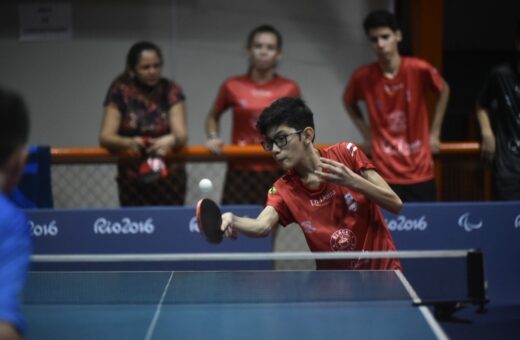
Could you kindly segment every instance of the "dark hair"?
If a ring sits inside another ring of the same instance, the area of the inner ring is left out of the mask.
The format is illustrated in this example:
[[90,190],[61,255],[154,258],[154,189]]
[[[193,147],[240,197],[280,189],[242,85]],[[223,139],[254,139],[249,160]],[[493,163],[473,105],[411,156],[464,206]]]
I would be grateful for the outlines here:
[[147,41],[140,41],[131,46],[127,54],[126,61],[126,66],[125,73],[128,73],[128,71],[134,70],[139,62],[142,52],[150,50],[155,51],[159,57],[161,65],[163,61],[161,49],[155,44],[151,42]]
[[246,46],[248,49],[252,47],[253,42],[256,35],[260,33],[271,33],[275,35],[277,39],[277,42],[278,50],[282,50],[282,38],[281,34],[277,29],[270,25],[265,24],[259,26],[255,28],[249,33]]
[[395,32],[399,29],[396,18],[393,14],[386,10],[376,10],[369,13],[365,18],[363,22],[363,27],[367,35],[371,29],[380,28],[389,28]]
[[314,128],[313,114],[302,99],[295,97],[282,97],[274,102],[260,114],[259,118],[256,125],[257,129],[265,136],[271,129],[282,125],[286,125],[297,130],[301,130],[307,127],[311,127]]
[[15,93],[0,88],[0,166],[2,166],[12,155],[15,150],[21,146],[27,144],[29,133],[29,116],[28,111],[22,97]]

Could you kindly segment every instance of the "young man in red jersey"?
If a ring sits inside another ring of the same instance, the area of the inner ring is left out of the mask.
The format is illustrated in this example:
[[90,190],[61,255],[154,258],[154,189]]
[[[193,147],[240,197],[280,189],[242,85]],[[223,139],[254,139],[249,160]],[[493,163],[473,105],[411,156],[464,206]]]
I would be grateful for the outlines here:
[[[394,15],[386,11],[377,10],[368,14],[363,23],[365,32],[377,58],[376,62],[362,66],[354,72],[344,94],[343,99],[347,112],[362,135],[364,150],[371,155],[378,171],[400,197],[405,201],[436,201],[436,194],[432,153],[439,152],[441,127],[449,96],[449,87],[434,67],[425,61],[414,57],[404,57],[399,54],[398,45],[402,38],[401,32],[398,28]],[[432,123],[430,128],[425,96],[430,91],[438,94]],[[365,121],[358,103],[364,101],[368,112],[369,123]]]
[[[221,228],[227,237],[235,238],[239,232],[251,237],[265,237],[279,224],[285,226],[291,223],[297,223],[301,228],[311,251],[315,252],[334,251],[394,251],[395,246],[379,206],[395,213],[399,212],[403,203],[379,174],[361,150],[352,143],[342,142],[323,149],[316,149],[313,143],[315,135],[313,114],[300,98],[286,97],[278,100],[262,112],[257,123],[257,127],[264,137],[262,144],[286,173],[276,181],[267,194],[266,206],[256,219],[237,216],[229,212],[223,214]],[[379,259],[377,260],[316,260],[317,269],[400,269],[400,262],[395,259]]]

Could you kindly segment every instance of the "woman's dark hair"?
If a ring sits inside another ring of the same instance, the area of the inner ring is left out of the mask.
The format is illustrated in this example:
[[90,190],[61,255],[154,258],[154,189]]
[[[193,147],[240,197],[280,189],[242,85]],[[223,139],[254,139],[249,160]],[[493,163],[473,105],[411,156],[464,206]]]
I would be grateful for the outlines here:
[[163,59],[161,50],[158,46],[151,42],[145,41],[141,41],[134,44],[130,49],[127,54],[126,63],[127,70],[132,70],[136,67],[139,62],[139,60],[143,51],[151,50],[156,52],[159,57],[161,64]]
[[123,81],[127,81],[131,79],[130,75],[130,71],[134,70],[139,62],[141,55],[143,51],[155,51],[159,58],[162,66],[163,59],[161,49],[155,44],[151,42],[147,41],[140,41],[131,46],[127,54],[126,60],[126,64],[124,72],[118,76],[115,80],[115,82],[122,80]]
[[277,39],[277,44],[278,50],[282,50],[282,38],[281,34],[277,29],[270,25],[265,24],[259,26],[255,28],[249,33],[246,46],[248,49],[252,47],[253,42],[256,35],[260,33],[271,33],[275,35]]

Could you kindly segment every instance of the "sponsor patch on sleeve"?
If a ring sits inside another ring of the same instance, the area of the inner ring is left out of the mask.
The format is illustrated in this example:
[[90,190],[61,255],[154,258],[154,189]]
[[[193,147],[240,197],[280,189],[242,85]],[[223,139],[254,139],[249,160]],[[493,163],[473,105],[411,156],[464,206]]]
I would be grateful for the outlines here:
[[272,187],[268,190],[268,194],[270,195],[274,195],[277,194],[277,190],[274,186]]

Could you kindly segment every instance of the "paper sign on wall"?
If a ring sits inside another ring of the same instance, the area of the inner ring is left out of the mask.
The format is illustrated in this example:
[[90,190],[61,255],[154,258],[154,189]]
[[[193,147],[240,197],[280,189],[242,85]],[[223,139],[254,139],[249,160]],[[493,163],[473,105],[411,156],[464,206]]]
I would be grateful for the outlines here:
[[20,41],[66,40],[72,39],[71,16],[71,7],[70,3],[28,3],[19,5],[20,27]]

